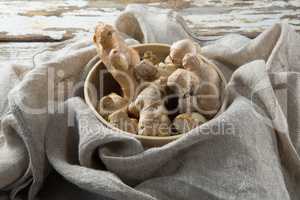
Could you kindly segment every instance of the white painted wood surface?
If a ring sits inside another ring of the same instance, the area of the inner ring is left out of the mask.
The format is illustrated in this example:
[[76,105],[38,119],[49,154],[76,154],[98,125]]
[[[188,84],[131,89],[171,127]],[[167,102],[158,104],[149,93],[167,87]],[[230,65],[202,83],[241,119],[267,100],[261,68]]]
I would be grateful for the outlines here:
[[126,3],[142,2],[147,5],[160,7],[177,10],[186,20],[189,26],[195,35],[202,36],[217,36],[229,33],[239,33],[252,38],[275,23],[281,22],[285,22],[294,26],[297,31],[300,31],[300,0],[236,0],[166,0],[162,1],[152,0],[121,0],[117,1],[101,0],[100,1],[90,0],[54,1],[0,1],[0,62],[10,60],[21,61],[30,64],[32,55],[52,42],[62,41],[76,35],[80,35],[92,30],[97,22],[100,21],[111,23],[120,12],[126,7]]

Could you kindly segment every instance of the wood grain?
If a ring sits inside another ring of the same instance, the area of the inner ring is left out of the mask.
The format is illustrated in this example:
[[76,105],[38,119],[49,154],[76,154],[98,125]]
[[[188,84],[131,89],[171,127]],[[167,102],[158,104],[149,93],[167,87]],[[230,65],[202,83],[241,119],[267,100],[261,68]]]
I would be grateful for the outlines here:
[[[102,21],[112,23],[116,16],[126,7],[126,3],[135,2],[141,2],[141,0],[130,0],[110,1],[101,0],[99,1],[69,1],[65,2],[61,1],[8,1],[0,2],[0,7],[1,11],[0,16],[0,41],[50,41],[59,41],[64,40],[84,32],[92,31],[94,26],[98,21]],[[267,0],[263,1],[257,0],[249,0],[245,1],[239,0],[196,0],[192,1],[182,0],[168,0],[156,2],[158,0],[142,0],[146,4],[159,7],[176,9],[187,21],[189,26],[195,34],[205,36],[214,36],[223,35],[227,33],[239,33],[253,38],[258,34],[275,23],[284,22],[294,25],[296,30],[300,31],[300,1],[296,0],[291,1],[287,0]]]
[[219,36],[230,33],[238,33],[253,38],[267,28],[271,26],[275,23],[284,22],[293,25],[296,30],[300,32],[300,1],[298,0],[233,0],[164,0],[160,1],[156,0],[119,0],[111,1],[107,0],[67,1],[7,1],[0,1],[0,61],[11,60],[31,63],[31,56],[42,48],[46,48],[49,42],[56,42],[65,40],[71,38],[76,35],[81,35],[93,31],[95,25],[99,20],[108,23],[112,23],[128,3],[141,3],[162,8],[173,9],[180,13],[187,22],[188,26],[195,35],[204,37]]
[[0,63],[9,61],[12,62],[16,62],[21,63],[27,65],[33,65],[33,63],[32,56],[37,53],[40,52],[46,48],[50,45],[50,43],[40,42],[32,42],[26,43],[22,42],[22,43],[15,42],[12,42],[8,43],[0,43]]

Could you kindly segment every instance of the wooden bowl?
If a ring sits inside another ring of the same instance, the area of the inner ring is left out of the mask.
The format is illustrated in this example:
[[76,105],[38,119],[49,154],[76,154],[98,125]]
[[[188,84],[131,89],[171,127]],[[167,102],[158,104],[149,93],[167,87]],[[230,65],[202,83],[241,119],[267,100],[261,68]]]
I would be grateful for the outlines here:
[[[87,75],[84,86],[84,92],[85,100],[88,105],[97,118],[105,125],[110,128],[117,131],[121,134],[125,134],[137,138],[146,147],[158,147],[168,143],[177,139],[183,135],[182,133],[178,135],[161,137],[155,136],[145,136],[132,134],[121,130],[113,126],[109,123],[98,113],[96,108],[99,100],[102,97],[111,93],[111,91],[121,95],[121,89],[117,82],[113,78],[107,71],[105,66],[98,57],[92,59],[86,68],[91,69]],[[145,51],[152,51],[162,61],[169,55],[170,47],[169,45],[156,43],[150,43],[146,44],[142,44],[131,46],[138,51],[141,56],[143,55]],[[215,117],[219,115],[224,111],[226,106],[224,100],[226,96],[224,92],[225,91],[226,81],[221,71],[213,64],[220,77],[222,81],[221,95],[222,105]],[[101,72],[103,73],[102,80],[98,79]]]

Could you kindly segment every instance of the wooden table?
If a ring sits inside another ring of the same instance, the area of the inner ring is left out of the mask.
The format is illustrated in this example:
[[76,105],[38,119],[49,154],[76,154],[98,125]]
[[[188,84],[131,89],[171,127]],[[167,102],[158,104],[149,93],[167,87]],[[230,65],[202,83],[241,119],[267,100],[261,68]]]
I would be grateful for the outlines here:
[[98,1],[94,0],[52,1],[10,1],[0,1],[0,62],[10,60],[27,64],[32,64],[32,55],[52,43],[56,43],[91,31],[97,22],[100,21],[111,23],[120,12],[126,7],[126,3],[141,3],[159,7],[175,9],[185,18],[189,26],[195,35],[208,36],[217,36],[229,33],[239,33],[247,36],[253,38],[265,29],[278,22],[286,22],[294,26],[297,31],[300,31],[300,0],[193,0],[166,0],[162,1],[152,0],[122,0],[116,1],[102,0]]

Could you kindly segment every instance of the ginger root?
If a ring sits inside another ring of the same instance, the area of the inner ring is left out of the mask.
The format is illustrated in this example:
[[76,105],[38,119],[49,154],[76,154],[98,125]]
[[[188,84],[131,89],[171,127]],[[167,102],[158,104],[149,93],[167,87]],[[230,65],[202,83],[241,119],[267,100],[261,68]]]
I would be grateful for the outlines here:
[[105,118],[106,118],[111,114],[116,111],[123,108],[128,104],[128,100],[122,97],[115,93],[110,93],[110,94],[101,98],[98,105],[98,109],[99,114]]
[[195,91],[199,85],[201,80],[200,79],[196,74],[190,71],[183,69],[180,68],[170,75],[167,81],[167,85],[178,97],[178,108],[180,113],[192,112],[195,111],[196,99],[194,96],[195,95]]
[[148,60],[155,65],[159,63],[159,60],[157,56],[151,51],[146,51],[143,56],[144,61],[145,60]]
[[214,116],[217,112],[221,104],[220,99],[219,89],[221,81],[219,76],[217,72],[214,68],[212,63],[210,63],[199,54],[200,50],[199,46],[195,45],[192,41],[188,40],[182,40],[173,44],[169,55],[173,62],[183,67],[183,69],[178,69],[168,77],[167,85],[178,95],[178,108],[181,113],[190,112],[198,112],[208,117]]
[[169,59],[171,59],[174,64],[178,66],[181,66],[183,57],[188,53],[190,53],[195,54],[200,53],[200,46],[189,39],[185,39],[183,40],[178,41],[174,43],[173,43],[170,49]]
[[135,134],[137,134],[138,130],[138,120],[134,118],[130,118],[127,113],[126,109],[121,109],[114,112],[108,116],[108,122],[112,124],[113,126],[122,130],[128,132]]
[[168,116],[168,112],[162,100],[164,95],[162,89],[160,85],[156,83],[152,83],[152,84],[145,88],[129,106],[128,110],[135,115],[139,115],[138,133],[139,135],[154,136],[166,136],[170,135],[169,129],[171,122]]
[[179,114],[174,120],[173,124],[176,130],[180,133],[186,133],[207,121],[205,117],[202,115],[196,112],[192,112],[194,113],[187,113]]
[[197,99],[197,111],[207,116],[212,116],[216,114],[220,106],[221,106],[220,91],[221,80],[217,72],[214,68],[211,63],[201,57],[201,56],[189,53],[184,56],[183,61],[183,65],[184,69],[188,70],[196,74],[200,79],[201,83],[195,92]]
[[157,66],[158,73],[160,78],[162,78],[163,77],[167,79],[178,67],[176,65],[169,63],[170,64],[163,63],[159,63]]
[[153,81],[158,78],[158,69],[154,66],[152,62],[146,59],[143,60],[135,66],[135,73],[138,78],[145,81]]
[[129,47],[125,43],[114,28],[110,25],[104,24],[97,25],[93,39],[99,55],[101,59],[105,65],[107,69],[118,83],[121,87],[124,97],[129,98],[133,96],[136,88],[138,84],[136,79],[134,75],[134,66],[140,62],[140,57],[138,53],[133,49]]
[[167,83],[168,87],[172,89],[173,91],[177,93],[179,97],[187,96],[188,95],[192,95],[195,90],[200,83],[200,78],[194,73],[190,71],[183,69],[179,68],[168,77],[168,79]]

